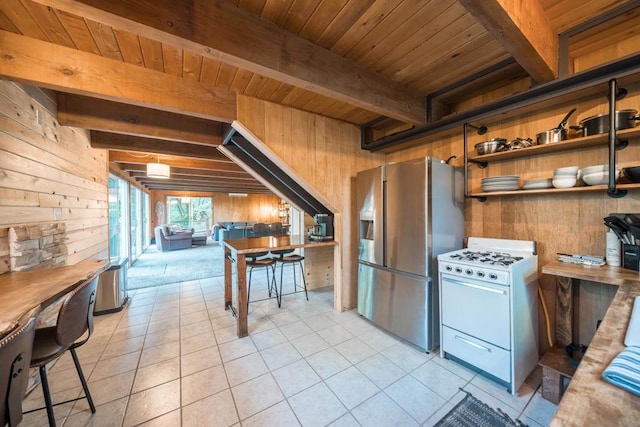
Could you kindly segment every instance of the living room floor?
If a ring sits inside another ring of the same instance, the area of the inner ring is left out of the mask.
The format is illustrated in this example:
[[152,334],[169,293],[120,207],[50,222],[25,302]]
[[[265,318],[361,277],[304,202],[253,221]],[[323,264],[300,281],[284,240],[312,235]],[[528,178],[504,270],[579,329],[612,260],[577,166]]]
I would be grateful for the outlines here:
[[[453,362],[439,357],[437,352],[427,354],[360,317],[354,309],[340,313],[333,309],[333,288],[323,288],[309,292],[309,301],[305,300],[303,291],[284,296],[281,309],[273,299],[251,302],[249,308],[249,336],[241,339],[236,336],[235,318],[223,308],[223,276],[130,291],[130,303],[120,312],[95,317],[95,334],[77,351],[98,411],[92,416],[85,399],[55,407],[58,426],[294,426],[392,426],[433,425],[465,396],[460,387],[489,405],[533,427],[548,425],[557,407],[541,397],[540,390],[525,383],[515,398],[495,383]],[[67,352],[55,365],[48,378],[55,403],[83,395],[71,357]],[[46,412],[42,410],[25,415],[23,426],[47,426]],[[24,411],[44,405],[39,385],[24,401]],[[266,280],[257,275],[252,286],[252,300],[266,297]]]

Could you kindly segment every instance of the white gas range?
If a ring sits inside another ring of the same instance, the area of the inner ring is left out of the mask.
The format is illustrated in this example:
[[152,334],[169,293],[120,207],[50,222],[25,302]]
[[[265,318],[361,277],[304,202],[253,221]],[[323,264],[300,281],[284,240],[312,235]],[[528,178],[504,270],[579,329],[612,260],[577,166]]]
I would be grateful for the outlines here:
[[537,304],[537,265],[536,242],[528,241],[469,237],[466,249],[438,255],[439,274],[441,337],[440,356],[452,359],[482,372],[494,380],[505,385],[514,396],[526,378],[536,366],[538,361],[537,339],[538,335]]

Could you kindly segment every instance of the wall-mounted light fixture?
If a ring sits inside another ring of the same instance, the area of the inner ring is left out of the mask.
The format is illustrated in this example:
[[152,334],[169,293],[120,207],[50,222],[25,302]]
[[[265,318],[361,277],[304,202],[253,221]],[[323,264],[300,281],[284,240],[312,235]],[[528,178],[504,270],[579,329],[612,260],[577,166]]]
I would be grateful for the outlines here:
[[246,197],[249,195],[246,193],[228,193],[229,197]]
[[170,178],[170,166],[168,165],[159,163],[159,155],[157,163],[147,163],[147,177],[154,178],[166,179]]

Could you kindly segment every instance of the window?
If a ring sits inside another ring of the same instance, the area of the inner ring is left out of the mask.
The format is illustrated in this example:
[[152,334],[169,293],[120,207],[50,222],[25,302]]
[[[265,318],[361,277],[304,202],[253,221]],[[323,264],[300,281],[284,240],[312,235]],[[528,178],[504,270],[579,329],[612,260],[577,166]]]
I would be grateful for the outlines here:
[[128,246],[129,242],[127,230],[128,218],[128,182],[120,178],[110,174],[108,186],[109,218],[110,250],[110,258],[113,260],[121,258],[128,257]]
[[131,263],[139,257],[150,242],[149,229],[149,217],[150,213],[149,202],[149,195],[135,186],[130,186],[129,182],[114,175],[109,174],[109,223],[110,245],[110,257],[112,261],[128,257]]
[[173,196],[167,197],[168,215],[168,223],[178,225],[184,228],[193,228],[195,232],[209,230],[212,216],[212,202],[210,197],[178,197]]

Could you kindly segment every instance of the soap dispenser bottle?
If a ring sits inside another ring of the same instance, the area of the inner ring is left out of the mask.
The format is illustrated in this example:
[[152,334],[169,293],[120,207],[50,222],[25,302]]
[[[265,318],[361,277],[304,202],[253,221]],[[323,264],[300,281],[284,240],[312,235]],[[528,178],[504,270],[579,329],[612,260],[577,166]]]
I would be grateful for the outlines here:
[[616,234],[610,229],[606,234],[606,252],[605,256],[607,264],[611,266],[621,266],[621,243]]

